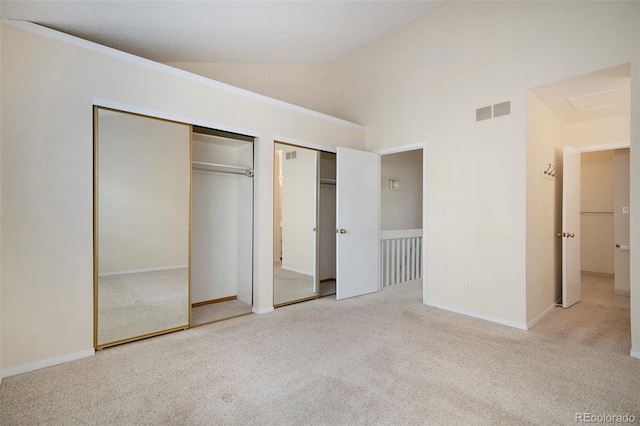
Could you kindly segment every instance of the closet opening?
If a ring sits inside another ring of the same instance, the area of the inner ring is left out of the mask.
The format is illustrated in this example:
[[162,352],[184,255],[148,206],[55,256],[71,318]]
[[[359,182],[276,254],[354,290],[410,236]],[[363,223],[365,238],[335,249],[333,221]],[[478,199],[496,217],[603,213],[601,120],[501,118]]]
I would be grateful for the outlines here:
[[274,306],[277,307],[336,294],[336,154],[277,142],[274,151]]
[[198,326],[250,314],[253,302],[253,186],[254,138],[242,135],[197,126],[193,126],[192,139],[192,218],[191,241],[191,288],[192,326]]

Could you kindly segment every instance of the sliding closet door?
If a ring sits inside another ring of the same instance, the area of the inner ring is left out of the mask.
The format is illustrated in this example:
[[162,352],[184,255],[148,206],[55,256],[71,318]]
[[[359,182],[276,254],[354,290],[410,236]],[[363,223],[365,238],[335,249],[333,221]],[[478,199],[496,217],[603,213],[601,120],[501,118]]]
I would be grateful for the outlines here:
[[98,348],[188,327],[189,323],[189,250],[191,153],[190,140],[191,126],[183,124],[100,108],[96,108],[95,115],[94,209],[95,347]]
[[274,196],[276,230],[274,237],[274,305],[277,306],[315,297],[318,292],[318,202],[319,180],[318,171],[319,153],[314,150],[283,144],[275,144],[276,158],[274,163],[278,165]]

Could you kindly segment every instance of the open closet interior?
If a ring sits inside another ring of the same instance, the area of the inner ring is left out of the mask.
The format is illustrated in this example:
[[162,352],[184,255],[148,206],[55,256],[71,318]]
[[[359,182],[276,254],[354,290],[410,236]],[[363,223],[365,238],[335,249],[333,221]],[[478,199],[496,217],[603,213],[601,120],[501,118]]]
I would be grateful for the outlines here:
[[274,162],[274,305],[275,307],[328,295],[335,294],[336,260],[336,155],[315,150],[276,142]]
[[253,194],[253,171],[254,145],[252,137],[193,126],[192,143],[192,218],[191,241],[191,285],[192,325],[200,325],[251,313],[252,306]]

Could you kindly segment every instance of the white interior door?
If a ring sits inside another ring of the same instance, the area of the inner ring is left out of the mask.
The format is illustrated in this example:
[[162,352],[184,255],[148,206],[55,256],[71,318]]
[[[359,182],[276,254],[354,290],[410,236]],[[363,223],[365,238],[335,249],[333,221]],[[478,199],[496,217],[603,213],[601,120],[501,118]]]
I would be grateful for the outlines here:
[[581,300],[580,230],[580,185],[581,155],[579,150],[565,145],[563,149],[563,173],[562,210],[562,231],[560,235],[562,239],[562,303],[564,308],[568,308]]
[[336,196],[337,226],[336,260],[337,282],[336,296],[338,300],[379,291],[379,235],[380,159],[378,154],[339,147],[337,151],[337,192]]

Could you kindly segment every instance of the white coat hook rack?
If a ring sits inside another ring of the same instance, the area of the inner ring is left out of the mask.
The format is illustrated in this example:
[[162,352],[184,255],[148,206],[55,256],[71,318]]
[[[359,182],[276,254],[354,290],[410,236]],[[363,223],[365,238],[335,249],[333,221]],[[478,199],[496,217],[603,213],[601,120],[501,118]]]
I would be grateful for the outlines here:
[[542,177],[546,178],[547,179],[552,180],[559,176],[559,170],[557,166],[551,163],[547,163],[542,165]]

